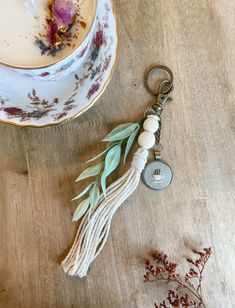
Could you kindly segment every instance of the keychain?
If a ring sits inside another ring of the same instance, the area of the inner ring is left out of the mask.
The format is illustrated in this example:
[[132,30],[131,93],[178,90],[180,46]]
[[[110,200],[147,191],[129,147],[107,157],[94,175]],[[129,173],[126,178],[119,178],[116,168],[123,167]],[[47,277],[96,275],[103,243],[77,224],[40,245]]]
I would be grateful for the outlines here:
[[[88,168],[78,177],[77,181],[90,177],[95,178],[93,182],[86,187],[74,200],[78,200],[87,195],[87,198],[81,202],[74,214],[74,221],[78,221],[82,217],[73,245],[62,264],[64,271],[70,275],[82,277],[86,276],[91,263],[95,260],[102,250],[108,238],[109,233],[113,216],[117,210],[123,203],[136,189],[140,181],[141,175],[145,184],[152,189],[156,190],[160,190],[169,186],[173,178],[173,174],[170,166],[161,159],[161,153],[163,148],[160,143],[162,127],[162,113],[166,104],[172,100],[171,96],[173,89],[173,75],[170,69],[164,66],[154,66],[148,73],[145,79],[145,86],[148,92],[156,97],[156,103],[146,110],[143,120],[139,123],[130,123],[119,125],[102,140],[108,143],[107,148],[101,153],[88,162],[93,162],[105,156],[104,161]],[[141,128],[144,130],[138,135],[138,142],[139,148],[134,155],[131,166],[123,176],[106,188],[106,179],[118,166],[120,162],[122,150],[125,146],[124,162]],[[149,80],[152,73],[161,70],[169,77],[161,81],[158,90],[151,89],[149,85]],[[148,164],[148,158],[150,149],[154,151],[155,160]]]
[[[146,110],[145,115],[154,115],[159,117],[159,126],[157,131],[155,134],[156,139],[155,142],[155,147],[153,148],[155,159],[155,161],[147,164],[144,170],[142,175],[144,183],[149,187],[155,190],[161,190],[167,188],[170,184],[173,178],[173,174],[172,170],[168,164],[164,162],[161,158],[161,154],[163,147],[160,142],[161,138],[162,125],[161,118],[162,113],[164,109],[166,103],[172,101],[171,95],[174,88],[173,83],[173,75],[170,69],[164,66],[156,66],[151,69],[148,73],[145,80],[145,87],[148,92],[153,95],[157,97],[156,103],[153,106]],[[160,83],[159,88],[157,92],[150,88],[149,83],[149,79],[152,73],[158,70],[164,70],[169,75],[169,79],[164,80]]]

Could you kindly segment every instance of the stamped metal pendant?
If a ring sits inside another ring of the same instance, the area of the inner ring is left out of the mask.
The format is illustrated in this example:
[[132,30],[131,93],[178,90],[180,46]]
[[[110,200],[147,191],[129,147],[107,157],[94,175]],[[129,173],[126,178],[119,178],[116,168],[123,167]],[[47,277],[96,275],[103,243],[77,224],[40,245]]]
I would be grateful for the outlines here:
[[143,172],[143,179],[145,184],[152,189],[157,190],[161,190],[167,188],[170,184],[173,178],[173,174],[172,170],[169,165],[162,161],[162,160],[158,159],[146,165],[146,166]]
[[173,173],[171,167],[161,159],[161,153],[163,149],[163,147],[159,142],[155,147],[154,152],[155,156],[155,160],[151,163],[147,164],[143,172],[143,180],[146,185],[152,189],[157,190],[162,190],[168,187],[172,181],[173,177]]

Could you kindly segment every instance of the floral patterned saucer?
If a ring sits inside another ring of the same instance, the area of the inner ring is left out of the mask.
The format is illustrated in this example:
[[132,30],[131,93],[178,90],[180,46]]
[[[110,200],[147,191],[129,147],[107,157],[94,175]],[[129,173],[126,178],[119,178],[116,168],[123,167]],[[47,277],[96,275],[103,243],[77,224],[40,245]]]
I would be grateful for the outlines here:
[[99,5],[96,24],[96,31],[93,38],[92,45],[82,65],[73,73],[57,81],[50,81],[36,80],[26,76],[21,75],[5,67],[0,67],[0,122],[25,127],[44,127],[63,123],[69,120],[77,117],[91,107],[102,94],[111,78],[116,61],[118,40],[117,31],[117,23],[112,5],[111,0],[99,0]]

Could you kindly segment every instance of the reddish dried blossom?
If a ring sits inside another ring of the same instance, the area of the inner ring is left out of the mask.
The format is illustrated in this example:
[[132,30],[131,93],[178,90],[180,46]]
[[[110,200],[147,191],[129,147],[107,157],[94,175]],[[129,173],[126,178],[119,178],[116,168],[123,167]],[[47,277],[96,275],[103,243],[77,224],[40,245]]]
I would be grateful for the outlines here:
[[159,305],[155,303],[155,308],[169,308],[166,306],[166,302],[164,300],[163,302],[159,304]]
[[[167,255],[158,252],[152,253],[152,260],[147,260],[145,266],[146,271],[144,275],[144,282],[153,282],[157,280],[164,280],[166,284],[173,283],[176,285],[175,290],[168,290],[167,302],[165,301],[159,304],[155,304],[155,308],[175,308],[179,307],[198,308],[206,307],[202,297],[202,275],[206,264],[212,254],[211,248],[204,248],[203,251],[197,251],[193,250],[193,253],[199,255],[199,258],[194,260],[192,259],[187,259],[188,263],[194,266],[190,268],[188,272],[182,277],[180,275],[177,271],[178,264],[169,262]],[[181,295],[183,289],[186,293]],[[193,299],[190,299],[188,294],[190,294]],[[167,303],[171,306],[167,306],[166,302]]]
[[57,42],[57,38],[58,26],[56,23],[52,22],[48,23],[49,27],[46,35],[46,39],[50,45],[55,46]]
[[51,10],[54,16],[55,23],[56,23],[58,27],[63,26],[67,26],[73,23],[74,18],[76,14],[76,9],[75,5],[73,1],[59,0],[55,0],[51,7]]
[[189,272],[185,274],[185,281],[188,281],[193,278],[198,278],[199,273],[194,269],[192,268],[190,268]]
[[72,28],[75,24],[77,20],[78,12],[78,8],[72,0],[54,0],[52,4],[49,7],[49,11],[50,13],[46,20],[47,24],[47,31],[43,38],[40,34],[40,37],[36,39],[36,45],[42,50],[42,55],[46,54],[54,56],[58,51],[65,47],[67,42],[71,39],[72,35]]

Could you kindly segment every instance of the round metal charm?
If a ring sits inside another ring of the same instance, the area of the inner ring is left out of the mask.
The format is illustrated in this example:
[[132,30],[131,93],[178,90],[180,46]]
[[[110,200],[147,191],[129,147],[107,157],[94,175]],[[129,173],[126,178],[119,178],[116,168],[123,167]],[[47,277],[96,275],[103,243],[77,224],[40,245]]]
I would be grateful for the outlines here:
[[161,190],[168,187],[170,184],[173,178],[173,174],[172,170],[169,165],[164,162],[161,160],[156,160],[146,165],[146,166],[143,172],[143,179],[145,184],[149,187],[156,190]]

